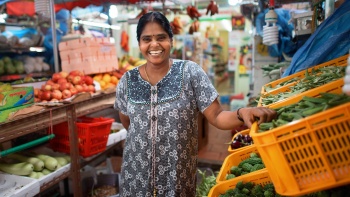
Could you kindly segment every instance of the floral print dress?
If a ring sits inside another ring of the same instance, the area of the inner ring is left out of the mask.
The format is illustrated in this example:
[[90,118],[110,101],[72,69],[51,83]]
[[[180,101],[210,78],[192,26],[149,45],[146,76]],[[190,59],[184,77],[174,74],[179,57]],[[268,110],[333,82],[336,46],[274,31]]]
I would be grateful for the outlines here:
[[197,119],[199,111],[203,112],[219,95],[208,78],[206,74],[199,65],[191,61],[174,60],[173,64],[164,78],[153,86],[143,79],[140,74],[138,68],[128,71],[120,80],[118,84],[115,105],[115,109],[119,110],[122,114],[129,116],[130,120],[123,156],[120,194],[123,196],[141,197],[148,196],[162,196],[166,197],[179,196],[195,196],[196,184],[196,178],[198,135]]

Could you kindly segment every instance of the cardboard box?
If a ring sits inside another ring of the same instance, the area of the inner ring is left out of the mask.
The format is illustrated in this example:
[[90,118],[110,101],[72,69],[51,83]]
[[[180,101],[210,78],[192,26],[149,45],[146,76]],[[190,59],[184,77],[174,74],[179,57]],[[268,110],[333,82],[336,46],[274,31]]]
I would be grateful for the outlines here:
[[21,106],[23,105],[30,104],[34,103],[34,88],[32,87],[13,87],[13,89],[8,91],[4,91],[0,92],[0,111],[7,109],[8,109]]
[[12,113],[14,113],[21,109],[22,109],[32,106],[32,104],[26,104],[28,105],[23,105],[16,107],[3,110],[0,111],[0,122],[4,122],[7,121],[7,120],[11,114]]

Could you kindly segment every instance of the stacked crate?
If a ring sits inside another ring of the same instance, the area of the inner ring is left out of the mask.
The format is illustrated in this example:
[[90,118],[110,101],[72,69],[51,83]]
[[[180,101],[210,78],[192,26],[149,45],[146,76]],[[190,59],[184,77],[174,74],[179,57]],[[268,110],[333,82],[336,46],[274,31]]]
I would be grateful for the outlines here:
[[100,73],[110,72],[118,68],[118,62],[116,50],[114,44],[109,41],[109,38],[80,38],[59,43],[59,52],[60,54],[62,71],[69,72],[75,70],[80,70],[86,75]]

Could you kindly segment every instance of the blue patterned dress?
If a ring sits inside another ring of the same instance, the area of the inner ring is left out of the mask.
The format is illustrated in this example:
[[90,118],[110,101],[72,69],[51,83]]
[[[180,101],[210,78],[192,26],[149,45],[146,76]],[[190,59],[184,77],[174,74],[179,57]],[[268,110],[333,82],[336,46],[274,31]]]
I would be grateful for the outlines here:
[[206,74],[198,64],[190,61],[174,60],[173,64],[164,78],[155,85],[152,86],[140,76],[138,68],[128,71],[120,80],[118,84],[115,104],[115,108],[125,115],[129,116],[130,120],[130,124],[127,135],[123,156],[120,194],[123,196],[141,197],[148,196],[162,196],[166,197],[179,196],[195,196],[198,136],[197,119],[199,111],[203,112],[219,95],[208,78]]

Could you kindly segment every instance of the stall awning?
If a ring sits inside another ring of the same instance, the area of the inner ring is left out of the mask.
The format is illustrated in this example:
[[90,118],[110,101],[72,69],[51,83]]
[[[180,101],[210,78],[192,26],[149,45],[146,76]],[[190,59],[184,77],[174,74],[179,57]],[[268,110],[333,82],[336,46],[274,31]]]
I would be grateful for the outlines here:
[[[55,0],[55,11],[57,12],[63,9],[71,10],[75,8],[75,7],[79,7],[84,8],[90,5],[114,4],[134,4],[140,2],[145,2],[141,0]],[[19,0],[17,1],[8,1],[6,4],[6,8],[8,16],[9,15],[19,16],[24,15],[32,16],[35,14],[35,10],[34,1],[32,0]],[[156,1],[158,0],[148,0],[148,2]]]

